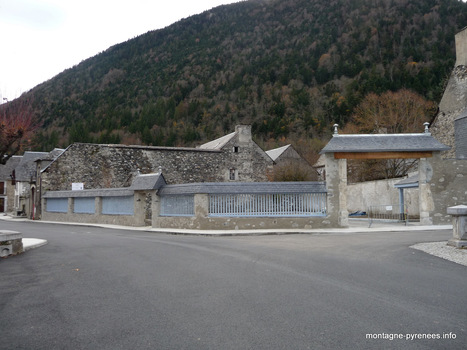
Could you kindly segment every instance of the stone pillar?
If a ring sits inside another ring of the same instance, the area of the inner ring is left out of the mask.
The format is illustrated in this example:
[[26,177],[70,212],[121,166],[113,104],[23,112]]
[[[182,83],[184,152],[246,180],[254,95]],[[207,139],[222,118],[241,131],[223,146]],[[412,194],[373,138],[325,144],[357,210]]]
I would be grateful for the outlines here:
[[348,216],[349,214],[347,208],[347,159],[338,159],[339,177],[339,215],[338,222],[339,226],[344,227],[348,227]]
[[209,213],[209,207],[208,209],[209,202],[209,198],[208,194],[195,194],[194,199],[194,213],[196,218],[199,219],[205,219],[208,217]]
[[457,205],[459,206],[449,207],[448,206],[447,213],[452,216],[453,232],[453,238],[448,241],[448,245],[453,246],[459,248],[467,248],[467,205]]
[[98,217],[102,215],[102,197],[95,197],[95,216],[97,216]]
[[327,215],[332,226],[337,227],[348,227],[347,195],[347,163],[346,159],[335,159],[333,153],[326,153],[325,156],[326,181],[327,193]]
[[135,219],[134,225],[137,226],[145,226],[145,215],[146,217],[145,207],[146,193],[143,191],[135,191],[134,194],[134,221]]
[[159,216],[160,218],[161,204],[161,198],[154,192],[152,196],[152,201],[151,205],[152,213],[152,227],[155,228],[159,228],[160,226],[160,221]]
[[73,197],[69,197],[68,200],[68,205],[67,214],[70,215],[74,213],[74,199]]
[[420,223],[424,225],[433,225],[433,219],[429,214],[434,211],[434,204],[433,200],[430,186],[429,182],[432,176],[432,168],[426,157],[419,160],[419,197],[420,219]]

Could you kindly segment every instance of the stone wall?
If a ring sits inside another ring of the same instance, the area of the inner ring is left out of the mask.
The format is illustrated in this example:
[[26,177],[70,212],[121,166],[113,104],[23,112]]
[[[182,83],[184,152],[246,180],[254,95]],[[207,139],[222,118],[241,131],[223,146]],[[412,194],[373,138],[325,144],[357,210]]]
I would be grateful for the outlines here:
[[194,207],[195,215],[191,217],[180,217],[172,216],[170,217],[160,216],[160,197],[154,196],[153,204],[152,227],[157,228],[178,229],[215,230],[234,230],[273,229],[280,233],[280,230],[303,229],[328,228],[333,227],[328,216],[290,217],[210,217],[208,208],[209,206],[209,199],[207,194],[196,194],[194,199],[195,209]]
[[[455,120],[455,131],[456,149],[455,151],[456,155],[456,159],[463,159],[467,160],[467,114],[459,117]],[[467,113],[467,109],[466,111],[465,113]]]
[[431,126],[430,131],[435,138],[442,143],[452,148],[450,150],[443,153],[443,158],[455,158],[456,142],[455,143],[454,121],[467,107],[467,66],[462,65],[455,68],[452,73],[439,106],[439,112]]
[[451,224],[451,217],[447,213],[447,208],[458,205],[467,204],[467,160],[443,159],[436,157],[432,162],[434,170],[433,176],[430,182],[430,189],[434,204],[434,210],[430,213],[433,219],[433,224]]
[[141,146],[107,145],[74,143],[41,174],[42,194],[46,191],[71,190],[72,183],[84,183],[84,189],[111,188],[128,187],[138,172],[144,174],[158,172],[160,166],[168,184],[203,182],[217,182],[228,181],[230,169],[236,169],[238,176],[235,180],[242,181],[267,181],[268,172],[272,167],[272,161],[263,156],[264,152],[253,142],[240,143],[241,147],[234,152],[235,140],[231,140],[232,148],[227,147],[223,150],[211,150],[188,148],[147,147]]
[[[349,213],[357,211],[368,211],[369,206],[380,205],[399,205],[399,189],[394,187],[394,185],[404,179],[402,178],[373,181],[371,181],[353,184],[349,184],[347,188],[347,206]],[[419,217],[419,192],[417,188],[408,188],[404,190],[404,201],[408,209],[409,217]]]

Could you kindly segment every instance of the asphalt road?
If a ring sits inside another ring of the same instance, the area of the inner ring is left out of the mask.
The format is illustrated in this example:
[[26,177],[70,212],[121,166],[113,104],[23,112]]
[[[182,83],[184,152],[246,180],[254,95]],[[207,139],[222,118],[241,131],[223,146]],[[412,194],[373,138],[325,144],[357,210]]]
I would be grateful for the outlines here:
[[21,231],[24,237],[48,239],[47,245],[7,259],[0,259],[0,349],[323,349],[465,349],[467,341],[467,268],[410,248],[414,243],[446,240],[453,234],[448,231],[266,236],[236,237],[201,237],[168,235],[77,226],[54,225],[35,222],[3,222],[0,228]]

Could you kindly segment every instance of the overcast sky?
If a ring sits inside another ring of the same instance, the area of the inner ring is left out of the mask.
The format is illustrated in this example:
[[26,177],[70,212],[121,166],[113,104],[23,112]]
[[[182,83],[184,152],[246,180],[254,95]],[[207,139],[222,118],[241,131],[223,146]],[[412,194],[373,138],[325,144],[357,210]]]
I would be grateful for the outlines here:
[[4,98],[11,100],[46,80],[117,43],[123,42],[151,30],[163,28],[179,20],[223,4],[238,2],[238,0],[106,0],[0,0],[0,40],[1,44],[0,65],[0,104]]

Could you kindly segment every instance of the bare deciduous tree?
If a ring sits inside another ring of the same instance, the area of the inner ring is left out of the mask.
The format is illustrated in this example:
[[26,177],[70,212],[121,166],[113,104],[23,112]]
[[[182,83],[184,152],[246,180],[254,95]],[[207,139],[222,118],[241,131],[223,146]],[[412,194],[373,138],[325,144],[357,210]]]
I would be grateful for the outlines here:
[[19,99],[6,103],[0,106],[0,164],[5,164],[14,155],[20,152],[23,148],[25,144],[29,142],[29,138],[38,127],[38,124],[32,110],[30,101],[21,99]]
[[[344,133],[417,133],[423,131],[423,123],[431,119],[432,115],[436,112],[437,107],[435,103],[426,99],[414,92],[406,89],[403,89],[396,92],[389,91],[379,95],[372,93],[368,94],[364,99],[357,107],[349,122],[344,129]],[[349,161],[349,181],[354,182],[398,177],[406,175],[416,164],[416,160],[402,159],[391,159],[389,160]]]

